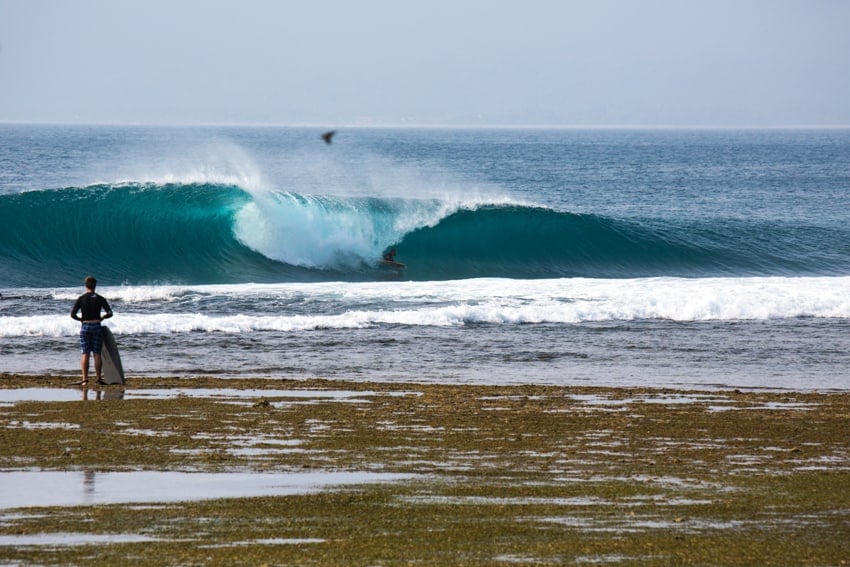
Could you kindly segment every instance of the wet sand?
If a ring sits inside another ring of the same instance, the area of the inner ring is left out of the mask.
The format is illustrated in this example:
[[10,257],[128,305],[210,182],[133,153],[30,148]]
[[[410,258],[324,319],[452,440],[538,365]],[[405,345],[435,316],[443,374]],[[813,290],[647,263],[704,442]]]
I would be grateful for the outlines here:
[[[129,378],[127,386],[81,392],[68,377],[0,375],[0,563],[98,563],[397,565],[412,563],[439,565],[559,564],[840,565],[850,556],[850,392],[693,391],[616,388],[395,384],[354,381],[188,378]],[[62,475],[65,489],[83,499],[55,502],[36,497],[51,475]],[[169,475],[193,486],[175,495],[149,489],[169,483]],[[2,479],[25,473],[34,475],[13,489]],[[252,492],[263,480],[273,488],[259,494]],[[201,488],[213,474],[217,489]]]

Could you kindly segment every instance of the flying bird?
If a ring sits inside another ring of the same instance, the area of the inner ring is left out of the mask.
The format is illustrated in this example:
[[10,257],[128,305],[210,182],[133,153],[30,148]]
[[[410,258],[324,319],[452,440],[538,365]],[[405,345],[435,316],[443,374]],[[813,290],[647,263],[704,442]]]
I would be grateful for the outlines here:
[[332,139],[336,132],[335,130],[331,130],[333,131],[329,131],[322,134],[322,138],[329,146],[332,142]]

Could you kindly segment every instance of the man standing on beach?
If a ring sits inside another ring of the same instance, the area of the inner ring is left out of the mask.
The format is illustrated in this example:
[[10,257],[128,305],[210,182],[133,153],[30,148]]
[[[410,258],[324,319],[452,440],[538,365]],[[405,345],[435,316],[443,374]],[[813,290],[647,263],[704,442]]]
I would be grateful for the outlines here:
[[95,292],[97,281],[93,276],[87,276],[84,281],[86,292],[77,299],[71,311],[71,318],[82,322],[80,333],[82,379],[80,383],[83,387],[87,387],[90,354],[94,355],[97,383],[101,385],[102,361],[101,355],[103,340],[103,332],[100,323],[105,319],[112,317],[113,313],[106,299]]

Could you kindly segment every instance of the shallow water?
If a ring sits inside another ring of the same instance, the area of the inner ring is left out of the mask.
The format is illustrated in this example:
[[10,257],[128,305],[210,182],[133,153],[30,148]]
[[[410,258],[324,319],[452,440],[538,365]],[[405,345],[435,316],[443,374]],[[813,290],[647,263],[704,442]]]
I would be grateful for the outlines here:
[[0,546],[19,547],[41,546],[58,547],[107,544],[116,543],[132,543],[157,541],[159,539],[139,534],[97,534],[75,533],[39,533],[37,534],[9,535],[0,535]]
[[[321,390],[305,389],[283,390],[268,389],[190,388],[155,389],[130,389],[119,387],[110,387],[102,390],[96,389],[69,388],[34,388],[0,389],[0,406],[28,401],[45,402],[92,400],[147,399],[170,399],[184,397],[218,399],[224,401],[277,398],[307,402],[315,400],[355,403],[368,403],[364,398],[378,394],[373,391]],[[414,392],[393,392],[380,395],[408,395]]]
[[199,473],[159,471],[109,472],[103,473],[88,471],[15,471],[0,473],[0,509],[11,509],[23,507],[76,506],[129,503],[192,501],[221,498],[237,498],[307,494],[329,488],[381,482],[391,482],[410,478],[410,475],[361,472],[328,472],[320,471],[300,473]]

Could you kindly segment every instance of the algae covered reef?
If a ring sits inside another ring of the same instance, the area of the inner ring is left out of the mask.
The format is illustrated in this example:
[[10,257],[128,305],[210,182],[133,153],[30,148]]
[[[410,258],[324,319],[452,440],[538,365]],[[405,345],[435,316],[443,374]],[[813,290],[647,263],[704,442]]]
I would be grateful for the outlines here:
[[[2,375],[0,381],[0,475],[34,474],[33,494],[46,491],[37,474],[67,474],[83,480],[68,490],[91,502],[4,504],[0,493],[0,562],[27,564],[110,564],[451,565],[550,564],[841,565],[850,557],[850,393],[702,391],[534,386],[461,386],[313,380],[182,378],[131,378],[126,388],[84,392],[67,387],[67,378]],[[239,480],[226,491],[139,501],[132,498],[144,485],[144,472]],[[252,478],[305,480],[306,489],[251,494]],[[353,475],[350,482],[323,482],[332,475]],[[113,478],[124,479],[108,495],[103,487]]]

